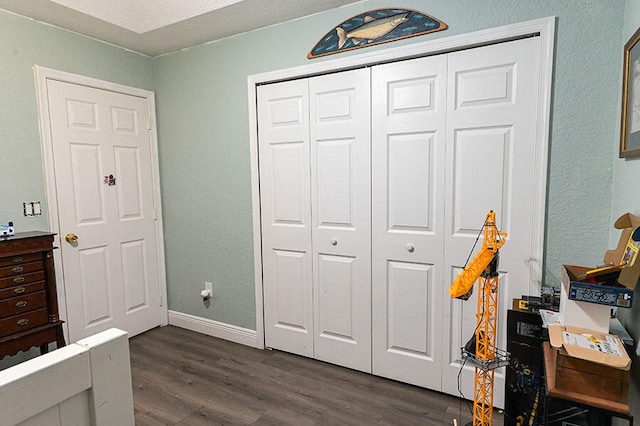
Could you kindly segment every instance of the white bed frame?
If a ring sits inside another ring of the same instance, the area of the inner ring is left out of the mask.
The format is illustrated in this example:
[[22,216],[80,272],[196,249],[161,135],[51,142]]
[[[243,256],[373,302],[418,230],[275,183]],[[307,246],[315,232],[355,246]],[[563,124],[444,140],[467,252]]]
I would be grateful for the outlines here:
[[123,425],[134,425],[134,415],[129,350],[127,332],[113,328],[7,369],[0,372],[0,416],[2,425],[45,425],[50,426],[61,425]]

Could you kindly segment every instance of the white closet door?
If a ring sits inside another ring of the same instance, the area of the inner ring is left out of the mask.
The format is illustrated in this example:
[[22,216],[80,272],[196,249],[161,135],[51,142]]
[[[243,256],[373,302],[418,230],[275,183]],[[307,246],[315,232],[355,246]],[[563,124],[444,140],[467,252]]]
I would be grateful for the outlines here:
[[[509,233],[509,240],[501,251],[498,348],[506,348],[506,314],[511,298],[530,293],[532,248],[534,185],[537,147],[544,135],[536,135],[539,71],[539,37],[373,67],[370,72],[364,69],[258,87],[258,126],[266,346],[311,357],[457,395],[460,349],[472,335],[476,324],[476,296],[465,302],[449,299],[448,288],[464,265],[488,210],[496,211],[499,229]],[[473,398],[473,368],[466,365],[460,380],[465,397]],[[496,371],[494,405],[503,405],[504,373]]]
[[[540,161],[535,158],[535,148],[542,136],[536,134],[537,98],[539,75],[539,37],[457,52],[449,54],[448,79],[446,204],[445,217],[445,287],[449,284],[462,269],[489,210],[496,211],[498,229],[509,233],[508,240],[500,253],[500,275],[498,329],[498,348],[506,348],[506,313],[512,299],[530,291],[532,249],[534,165]],[[451,338],[444,344],[445,358],[443,377],[443,391],[458,395],[457,378],[460,367],[460,349],[473,334],[476,323],[476,288],[473,296],[468,302],[450,298],[445,305],[445,334]],[[504,368],[496,371],[494,386],[494,404],[502,407],[504,392]],[[467,398],[473,399],[473,367],[466,365],[462,375],[462,391]]]
[[371,278],[370,221],[370,75],[369,69],[360,69],[310,79],[310,111],[313,250],[315,358],[362,371],[371,372]]
[[307,79],[258,87],[259,162],[261,195],[263,274],[265,317],[265,345],[309,357],[313,355],[312,265],[309,157],[308,88]]
[[373,372],[379,375],[437,390],[441,388],[442,353],[443,241],[444,208],[446,79],[447,60],[446,54],[372,67],[372,181],[373,345]]

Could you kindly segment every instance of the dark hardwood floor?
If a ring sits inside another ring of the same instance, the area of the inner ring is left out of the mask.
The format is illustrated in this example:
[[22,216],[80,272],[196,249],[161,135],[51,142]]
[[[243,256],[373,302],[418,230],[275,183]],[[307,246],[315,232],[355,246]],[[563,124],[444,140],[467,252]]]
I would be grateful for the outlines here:
[[[466,403],[457,398],[405,384],[279,351],[260,350],[218,339],[175,327],[169,326],[155,329],[130,339],[131,362],[136,425],[220,425],[224,424],[265,425],[452,425],[455,417],[461,426],[470,420],[470,412]],[[502,425],[502,416],[496,414],[495,425]]]

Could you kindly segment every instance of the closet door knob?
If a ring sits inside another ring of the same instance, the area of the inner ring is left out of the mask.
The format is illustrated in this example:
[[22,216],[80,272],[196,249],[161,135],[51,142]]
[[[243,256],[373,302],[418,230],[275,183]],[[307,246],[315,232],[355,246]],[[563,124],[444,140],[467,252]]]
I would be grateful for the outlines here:
[[335,246],[339,243],[338,242],[336,238],[332,238],[331,241],[331,245]]
[[407,245],[405,246],[408,252],[413,253],[415,250],[414,246],[410,243],[407,243],[409,244],[405,244]]

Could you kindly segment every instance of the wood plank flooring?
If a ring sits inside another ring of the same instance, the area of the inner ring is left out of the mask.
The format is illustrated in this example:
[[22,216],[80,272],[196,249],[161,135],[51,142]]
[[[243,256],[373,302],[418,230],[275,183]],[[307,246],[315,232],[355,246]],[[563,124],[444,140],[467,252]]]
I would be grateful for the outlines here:
[[[428,390],[279,351],[259,350],[175,327],[169,326],[155,329],[130,339],[131,362],[136,425],[323,425],[452,425],[455,417],[461,426],[470,420],[470,411],[467,404],[460,399]],[[502,416],[497,414],[494,425],[502,425]]]

